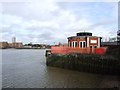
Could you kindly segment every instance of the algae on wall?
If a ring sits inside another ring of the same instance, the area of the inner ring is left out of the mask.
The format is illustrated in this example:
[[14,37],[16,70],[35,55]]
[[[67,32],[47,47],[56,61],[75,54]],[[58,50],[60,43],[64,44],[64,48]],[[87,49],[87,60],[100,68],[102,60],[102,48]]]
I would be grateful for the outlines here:
[[77,54],[73,53],[75,54],[60,55],[62,54],[52,54],[46,57],[46,63],[48,66],[52,66],[64,68],[69,69],[81,71],[86,72],[102,73],[105,74],[119,74],[120,68],[120,64],[118,59],[110,55],[103,55],[87,54],[79,54],[75,53]]

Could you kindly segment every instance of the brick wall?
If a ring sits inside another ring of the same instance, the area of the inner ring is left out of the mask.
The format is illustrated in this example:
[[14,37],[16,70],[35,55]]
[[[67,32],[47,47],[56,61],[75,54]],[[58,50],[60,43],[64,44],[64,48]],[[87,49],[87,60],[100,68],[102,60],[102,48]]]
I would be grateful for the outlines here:
[[107,47],[95,48],[94,47],[94,51],[93,53],[91,48],[72,48],[65,46],[52,46],[51,49],[51,53],[56,54],[65,54],[74,53],[78,53],[91,54],[91,53],[98,54],[105,54],[107,49]]

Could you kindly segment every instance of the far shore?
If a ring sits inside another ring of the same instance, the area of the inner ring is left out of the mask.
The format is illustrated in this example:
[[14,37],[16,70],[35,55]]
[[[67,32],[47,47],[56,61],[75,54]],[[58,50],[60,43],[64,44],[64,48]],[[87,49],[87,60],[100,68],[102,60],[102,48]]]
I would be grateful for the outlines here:
[[0,48],[1,49],[51,49],[49,48]]

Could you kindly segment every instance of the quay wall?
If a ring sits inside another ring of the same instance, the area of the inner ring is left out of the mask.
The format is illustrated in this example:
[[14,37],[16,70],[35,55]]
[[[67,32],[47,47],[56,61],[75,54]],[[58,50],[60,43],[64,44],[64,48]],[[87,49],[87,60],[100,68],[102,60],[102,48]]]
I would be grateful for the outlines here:
[[106,55],[90,54],[77,54],[73,53],[75,54],[65,54],[67,55],[59,54],[52,54],[47,56],[46,59],[46,65],[49,66],[58,67],[68,69],[80,71],[85,72],[97,73],[104,74],[120,74],[120,61],[116,58],[110,55]]

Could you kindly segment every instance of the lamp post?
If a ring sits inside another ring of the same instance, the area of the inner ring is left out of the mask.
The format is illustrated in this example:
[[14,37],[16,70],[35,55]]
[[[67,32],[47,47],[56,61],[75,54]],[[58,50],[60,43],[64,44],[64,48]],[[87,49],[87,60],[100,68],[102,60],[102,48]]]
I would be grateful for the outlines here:
[[117,44],[120,45],[120,30],[118,30],[117,33]]
[[120,61],[120,30],[118,30],[117,33],[117,44],[119,49],[118,53],[119,51],[119,53],[118,57]]

